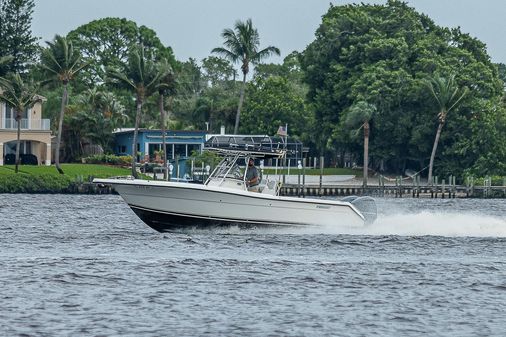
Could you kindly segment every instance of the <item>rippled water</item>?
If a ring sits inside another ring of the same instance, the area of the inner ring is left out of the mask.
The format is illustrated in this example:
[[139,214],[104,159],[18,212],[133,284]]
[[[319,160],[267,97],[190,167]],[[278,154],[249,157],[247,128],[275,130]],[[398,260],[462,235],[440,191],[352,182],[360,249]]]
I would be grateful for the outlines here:
[[501,336],[506,335],[506,200],[440,200],[392,199],[378,200],[381,214],[376,223],[364,229],[328,228],[305,230],[254,229],[243,231],[236,228],[165,234],[160,234],[144,226],[118,196],[32,195],[0,195],[0,336],[200,336],[305,336],[318,335],[365,336],[369,335],[396,336]]

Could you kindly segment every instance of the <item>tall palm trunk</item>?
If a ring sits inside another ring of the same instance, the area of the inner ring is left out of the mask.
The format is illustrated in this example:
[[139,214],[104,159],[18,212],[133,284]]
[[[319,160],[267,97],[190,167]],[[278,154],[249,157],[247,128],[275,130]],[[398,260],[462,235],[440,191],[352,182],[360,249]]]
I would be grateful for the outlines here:
[[428,180],[428,184],[432,185],[433,166],[437,149],[440,137],[444,123],[440,121],[437,131],[432,151],[430,159],[429,167]]
[[20,143],[21,145],[20,137],[20,133],[21,127],[20,129],[21,117],[21,113],[20,111],[16,111],[16,117],[15,119],[17,123],[17,141],[16,145],[15,162],[15,173],[18,173],[20,158]]
[[57,140],[55,152],[55,164],[56,168],[60,174],[64,174],[64,171],[61,169],[60,164],[60,147],[62,132],[65,109],[68,97],[68,82],[63,82],[63,92],[59,119]]
[[132,175],[135,179],[136,178],[138,177],[136,167],[137,150],[137,146],[138,130],[140,123],[142,108],[142,100],[143,99],[138,96],[136,102],[136,113],[135,126],[133,138],[132,149]]
[[366,187],[368,183],[368,157],[369,137],[370,129],[368,120],[364,124],[364,149],[363,170],[363,186]]
[[163,153],[162,158],[164,170],[163,169],[164,179],[165,181],[167,178],[167,167],[166,146],[166,139],[165,120],[164,101],[164,97],[163,93],[160,93],[159,101],[160,115],[161,121],[162,143],[162,149]]
[[243,79],[241,88],[240,97],[239,103],[236,115],[235,125],[234,130],[234,134],[238,134],[238,129],[240,120],[240,116],[243,103],[244,99],[245,85],[246,81],[246,77],[247,73],[243,72]]

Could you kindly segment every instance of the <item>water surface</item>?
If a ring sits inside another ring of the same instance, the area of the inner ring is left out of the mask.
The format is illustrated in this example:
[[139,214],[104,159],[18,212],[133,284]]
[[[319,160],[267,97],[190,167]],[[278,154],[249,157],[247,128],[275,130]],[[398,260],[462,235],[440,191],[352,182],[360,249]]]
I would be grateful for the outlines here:
[[300,230],[294,229],[260,229],[242,230],[235,228],[160,234],[143,224],[118,196],[35,195],[0,195],[0,335],[4,336],[195,336],[199,335],[222,336],[286,336],[332,335],[353,336],[377,335],[390,336],[505,336],[506,329],[506,200],[446,200],[386,199],[378,200],[381,213],[376,223],[360,230],[341,227]]

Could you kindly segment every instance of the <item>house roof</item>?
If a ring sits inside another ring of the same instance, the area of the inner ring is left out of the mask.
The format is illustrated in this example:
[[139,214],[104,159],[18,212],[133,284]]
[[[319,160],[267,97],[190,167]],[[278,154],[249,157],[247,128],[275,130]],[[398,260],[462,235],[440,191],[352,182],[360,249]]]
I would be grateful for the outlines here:
[[[174,134],[185,134],[204,135],[208,133],[206,131],[198,130],[168,130],[170,129],[164,131],[167,133]],[[118,134],[133,133],[135,129],[133,128],[121,128],[113,131],[113,134]],[[160,133],[163,131],[160,129],[153,129],[139,128],[138,131],[140,133]]]

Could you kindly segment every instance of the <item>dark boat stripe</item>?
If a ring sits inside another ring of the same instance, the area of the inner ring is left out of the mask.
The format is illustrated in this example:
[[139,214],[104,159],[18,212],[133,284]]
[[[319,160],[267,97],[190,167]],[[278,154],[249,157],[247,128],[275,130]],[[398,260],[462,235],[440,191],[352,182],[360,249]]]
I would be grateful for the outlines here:
[[257,224],[264,225],[279,225],[302,226],[312,226],[307,224],[294,222],[278,222],[255,220],[249,220],[241,218],[223,218],[207,216],[203,216],[183,213],[162,211],[143,207],[138,206],[131,204],[128,205],[133,209],[136,209],[148,212],[168,215],[187,218],[192,219],[198,219],[216,221],[223,221],[229,223]]

